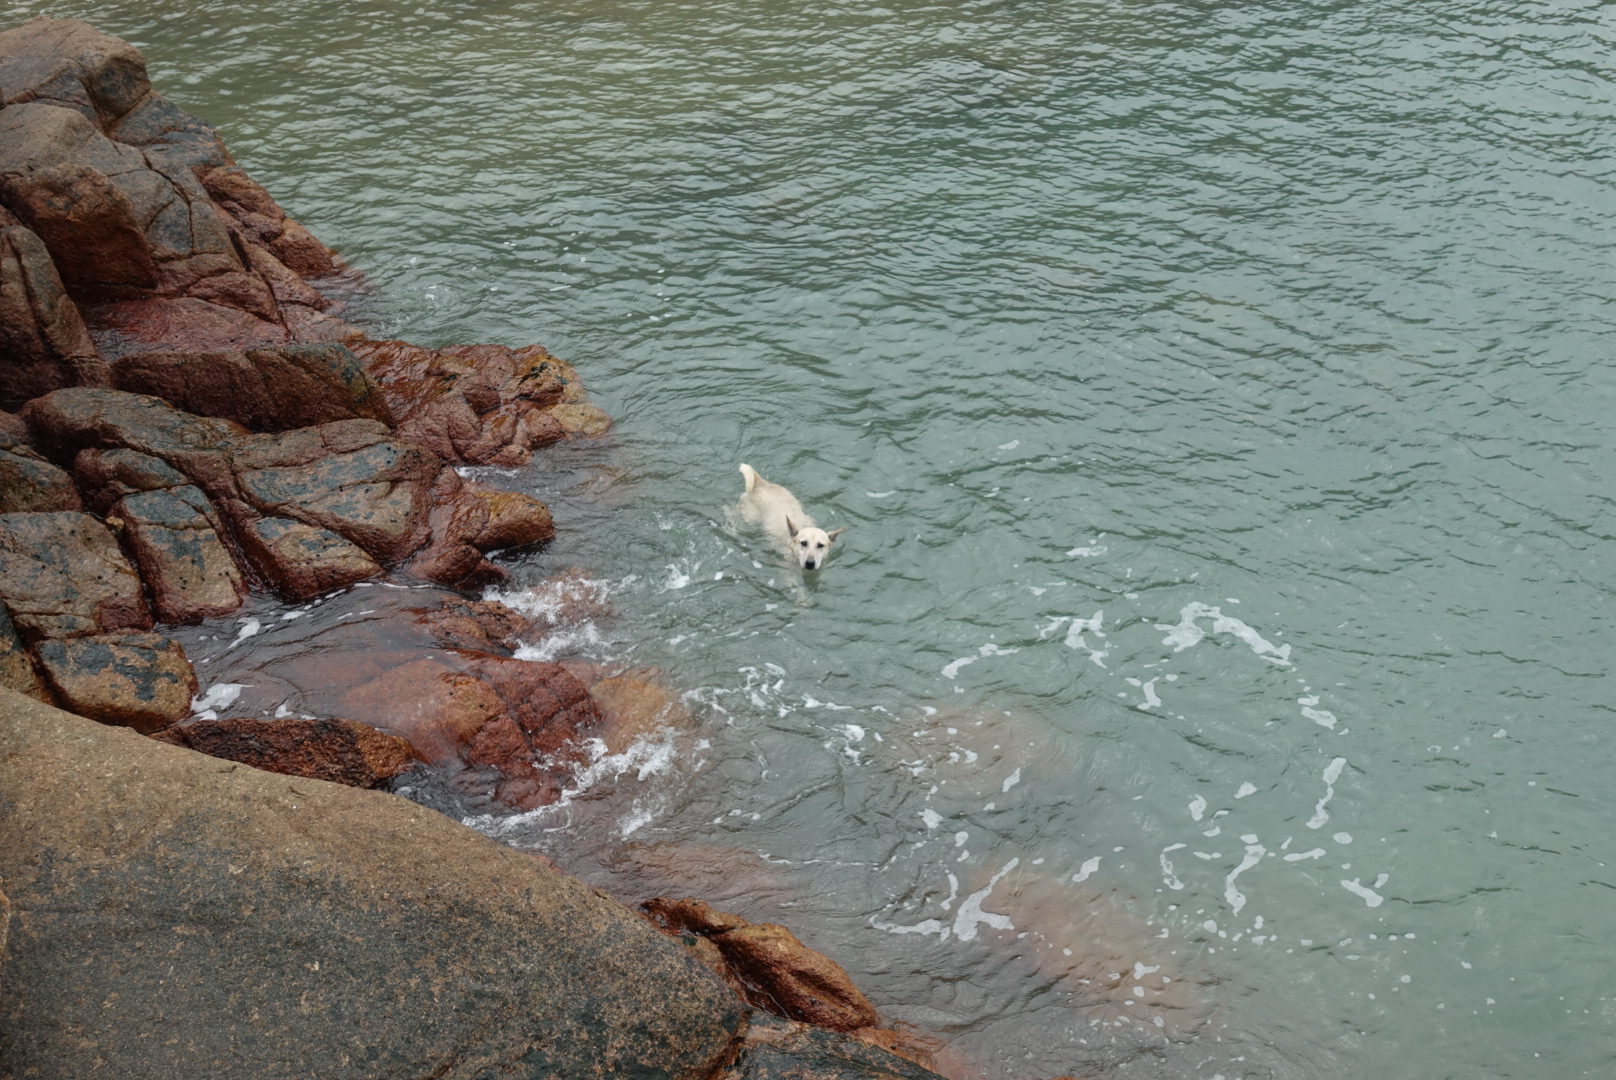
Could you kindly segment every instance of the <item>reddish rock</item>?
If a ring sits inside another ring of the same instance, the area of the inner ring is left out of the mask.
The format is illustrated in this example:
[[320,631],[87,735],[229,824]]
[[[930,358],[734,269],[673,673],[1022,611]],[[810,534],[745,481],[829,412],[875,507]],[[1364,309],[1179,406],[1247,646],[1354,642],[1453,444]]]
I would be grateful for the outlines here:
[[420,759],[406,740],[377,731],[368,725],[343,719],[242,719],[193,720],[157,732],[152,736],[159,740],[268,771],[328,781],[363,788],[374,788],[411,767]]
[[226,615],[238,609],[247,596],[246,587],[231,555],[215,530],[215,511],[203,494],[196,487],[188,486],[127,496],[112,509],[113,516],[124,521],[124,538],[148,588],[159,621],[185,624]]
[[417,623],[429,633],[434,642],[442,647],[495,653],[498,649],[515,650],[533,631],[533,622],[499,601],[471,601],[456,596],[445,599],[442,607],[422,612],[417,617]]
[[58,20],[42,16],[0,34],[0,105],[39,100],[75,109],[103,126],[126,114],[151,92],[144,61],[138,50],[124,41],[102,34],[85,22],[70,19]]
[[767,1016],[756,1016],[738,1045],[735,1059],[712,1080],[939,1080],[938,1075],[924,1066],[861,1037]]
[[82,509],[79,493],[68,474],[47,462],[20,441],[8,433],[0,430],[0,513],[65,511]]
[[186,716],[197,690],[195,675],[179,644],[155,634],[100,635],[42,641],[34,647],[40,668],[60,704],[69,711],[105,723],[127,726],[148,734]]
[[236,538],[253,567],[265,582],[288,600],[307,599],[381,576],[383,569],[360,548],[327,529],[280,517],[262,517],[240,501],[228,500],[221,507],[234,525]]
[[717,912],[700,900],[657,897],[641,905],[656,925],[671,933],[693,933],[711,939],[743,987],[743,994],[751,1004],[786,1018],[844,1032],[878,1027],[881,1017],[838,964],[801,943],[787,928],[773,924],[750,924],[738,916]]
[[106,450],[84,449],[75,457],[73,465],[74,478],[85,496],[88,506],[93,512],[105,516],[114,504],[127,495],[181,486],[187,483],[186,477],[160,459],[133,450],[121,449]]
[[434,657],[425,657],[390,669],[382,676],[341,693],[344,714],[405,739],[428,761],[442,764],[459,760],[461,749],[470,743],[487,723],[505,715],[505,704],[489,684]]
[[13,409],[33,398],[67,386],[105,386],[110,382],[106,366],[98,355],[77,307],[67,296],[57,270],[43,242],[30,228],[0,226],[0,406]]
[[607,433],[611,425],[610,416],[603,410],[591,404],[578,403],[558,405],[549,412],[568,437],[579,438],[590,438],[599,437]]
[[340,345],[322,346],[299,345],[237,353],[220,351],[192,353],[165,351],[131,354],[120,359],[112,368],[113,384],[120,390],[160,397],[192,414],[229,419],[258,432],[276,432],[351,419],[373,419],[385,423],[390,419],[380,395],[353,354]]
[[562,439],[566,429],[550,412],[562,402],[582,400],[582,388],[573,369],[536,346],[515,350],[493,345],[456,346],[435,351],[400,341],[366,341],[352,345],[383,391],[399,424],[399,436],[428,447],[446,460],[512,466],[527,464],[533,448]]
[[29,641],[99,633],[125,629],[149,630],[153,624],[138,578],[105,525],[85,513],[16,513],[0,515],[0,600],[9,608],[18,631]]
[[880,1025],[880,1016],[837,963],[804,945],[785,927],[764,923],[737,928],[714,936],[713,940],[741,981],[753,990],[747,997],[752,1003],[783,1016],[841,1032]]
[[0,603],[0,686],[28,695],[46,703],[50,703],[50,698],[41,681],[4,605]]
[[111,357],[155,349],[182,349],[187,351],[234,350],[288,343],[289,335],[284,326],[265,321],[249,313],[190,297],[86,304],[83,309],[95,344],[104,356]]
[[715,911],[704,901],[693,899],[679,899],[656,897],[641,903],[641,907],[659,928],[672,933],[688,932],[708,937],[749,925],[747,921],[738,916]]

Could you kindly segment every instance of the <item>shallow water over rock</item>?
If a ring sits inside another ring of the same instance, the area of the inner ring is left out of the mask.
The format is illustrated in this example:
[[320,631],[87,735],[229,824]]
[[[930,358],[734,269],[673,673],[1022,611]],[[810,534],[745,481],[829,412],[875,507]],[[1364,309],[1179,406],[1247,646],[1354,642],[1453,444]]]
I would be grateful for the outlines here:
[[[1616,989],[1601,944],[1616,934],[1607,758],[1613,392],[1601,358],[1612,324],[1609,9],[1594,4],[1301,7],[1149,4],[662,5],[646,3],[367,5],[110,3],[79,13],[140,46],[169,97],[220,126],[246,170],[372,281],[355,321],[424,344],[538,341],[576,365],[619,431],[609,447],[562,444],[499,479],[549,502],[561,533],[542,556],[511,559],[508,597],[579,565],[617,615],[579,618],[527,647],[526,656],[660,667],[692,719],[674,733],[598,753],[568,797],[524,816],[417,792],[628,896],[682,889],[753,920],[779,921],[844,965],[885,1016],[944,1036],[953,1073],[1031,1079],[1133,1062],[1116,1075],[1213,1078],[1604,1076],[1612,1071]],[[849,526],[827,570],[800,584],[756,538],[725,531],[741,460],[791,487],[824,527]],[[235,619],[187,633],[234,637]],[[35,10],[0,2],[8,24]]]

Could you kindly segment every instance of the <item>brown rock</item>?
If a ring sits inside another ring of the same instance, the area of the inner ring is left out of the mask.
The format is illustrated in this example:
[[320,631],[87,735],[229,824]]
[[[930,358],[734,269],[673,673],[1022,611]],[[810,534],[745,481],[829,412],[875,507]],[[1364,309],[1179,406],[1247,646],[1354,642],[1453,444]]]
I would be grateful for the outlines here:
[[73,467],[74,477],[83,492],[92,511],[104,517],[115,503],[126,495],[181,486],[187,483],[186,477],[160,459],[133,450],[121,449],[104,450],[84,449],[75,457]]
[[53,692],[64,708],[99,722],[127,726],[143,732],[154,732],[187,715],[198,687],[194,673],[179,643],[155,634],[100,635],[43,641],[34,646],[39,665]]
[[307,599],[381,576],[383,569],[360,548],[327,529],[284,518],[260,516],[240,501],[227,500],[222,507],[234,525],[236,537],[253,568],[282,596],[295,600]]
[[[244,500],[265,516],[283,516],[332,531],[354,543],[383,564],[397,562],[424,544],[429,537],[428,492],[441,467],[440,460],[424,449],[386,437],[386,427],[371,421],[352,421],[303,430],[321,435],[325,456],[306,457],[310,436],[296,431],[282,437],[259,436],[237,441],[238,481]],[[358,430],[375,430],[368,444],[346,451],[336,440]],[[278,463],[249,467],[261,461]]]
[[195,353],[164,351],[128,354],[113,365],[113,384],[120,390],[160,397],[192,414],[228,419],[255,431],[276,432],[352,419],[388,420],[384,402],[355,357],[342,346],[294,346],[238,352],[216,351]]
[[533,635],[532,621],[499,601],[471,601],[458,597],[447,597],[440,608],[420,612],[417,623],[428,631],[436,644],[442,647],[495,653],[499,649],[514,650],[520,646],[524,638]]
[[83,21],[71,19],[58,20],[42,16],[0,34],[0,106],[39,99],[82,111],[90,118],[105,124],[125,115],[151,91],[144,60],[136,49],[120,39],[104,35]]
[[152,737],[222,759],[235,761],[263,770],[365,788],[374,788],[411,767],[420,758],[406,740],[377,731],[368,725],[342,719],[244,719],[192,720],[160,731]]
[[480,490],[473,488],[469,493],[487,506],[487,522],[471,541],[473,546],[484,552],[516,548],[548,542],[554,538],[555,528],[549,509],[542,501],[523,493]]
[[276,257],[290,269],[306,278],[317,278],[333,274],[337,268],[333,254],[303,226],[289,217],[282,220],[282,232],[268,245]]
[[41,681],[4,605],[0,603],[0,686],[48,703],[50,698]]
[[241,427],[228,421],[192,416],[157,398],[104,389],[72,388],[58,391],[30,402],[22,412],[37,447],[55,461],[73,461],[82,449],[128,449],[157,458],[182,473],[215,499],[234,496],[233,453],[241,436],[249,434]]
[[743,926],[716,935],[712,939],[739,978],[749,988],[748,1001],[782,1016],[838,1031],[880,1026],[879,1014],[836,962],[804,945],[786,927],[766,923]]
[[150,169],[139,151],[112,142],[78,111],[32,102],[0,110],[0,197],[23,224],[36,233],[50,252],[63,281],[70,287],[117,286],[148,289],[157,287],[160,275],[141,223],[176,200],[170,185]]
[[109,382],[106,366],[96,351],[78,309],[67,296],[56,267],[41,239],[30,228],[0,226],[0,406],[13,409],[33,398],[70,385],[106,386]]
[[589,438],[603,436],[610,428],[611,423],[609,415],[597,407],[589,404],[561,404],[549,410],[550,414],[559,424],[568,437]]
[[114,358],[128,353],[160,349],[181,349],[187,351],[236,350],[287,343],[289,335],[283,326],[263,320],[247,312],[190,297],[178,297],[86,304],[83,309],[92,337],[103,356]]
[[124,522],[124,538],[149,590],[157,616],[162,622],[185,623],[226,615],[238,609],[248,594],[236,564],[215,529],[213,507],[197,488],[188,486],[127,496],[114,507],[113,515]]
[[9,608],[17,629],[27,641],[101,633],[114,630],[152,628],[151,614],[142,595],[140,580],[125,558],[112,535],[101,522],[84,513],[61,512],[0,514],[0,600]]
[[79,493],[72,480],[64,471],[53,466],[8,433],[0,432],[0,513],[65,511],[82,509]]
[[654,923],[666,931],[674,933],[693,933],[708,937],[750,925],[747,921],[738,916],[715,911],[706,902],[693,899],[679,899],[658,897],[645,901],[640,905]]

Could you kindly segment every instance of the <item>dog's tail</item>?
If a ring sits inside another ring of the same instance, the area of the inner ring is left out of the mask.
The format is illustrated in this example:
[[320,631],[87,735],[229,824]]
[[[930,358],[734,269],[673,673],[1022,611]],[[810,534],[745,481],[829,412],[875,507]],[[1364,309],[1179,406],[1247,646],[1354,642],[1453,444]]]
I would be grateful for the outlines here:
[[739,467],[739,471],[743,475],[745,483],[745,491],[750,493],[760,478],[757,472],[750,465],[742,463]]

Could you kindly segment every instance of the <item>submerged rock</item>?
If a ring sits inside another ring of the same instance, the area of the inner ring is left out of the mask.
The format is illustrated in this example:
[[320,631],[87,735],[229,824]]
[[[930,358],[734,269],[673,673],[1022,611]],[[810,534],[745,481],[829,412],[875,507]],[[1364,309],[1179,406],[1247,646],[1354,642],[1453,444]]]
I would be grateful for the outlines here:
[[801,1023],[761,1016],[753,1021],[735,1061],[718,1075],[717,1080],[938,1080],[936,1073],[868,1040]]
[[358,722],[338,719],[241,718],[211,720],[201,719],[179,724],[153,734],[153,739],[272,772],[311,778],[355,787],[374,788],[412,767],[419,759],[407,741]]
[[176,642],[156,634],[138,633],[118,635],[97,635],[45,641],[36,644],[34,652],[53,693],[65,708],[101,723],[126,726],[148,733],[161,729],[188,714],[197,689],[196,678],[182,648]]
[[729,1060],[744,1024],[744,1008],[722,984],[671,941],[615,902],[432,811],[393,796],[246,768],[91,723],[0,690],[0,875],[17,917],[0,966],[0,1075],[86,1076],[96,1071],[128,1080],[319,1075],[324,1080],[431,1075],[444,1080],[637,1077],[641,1080],[704,1080]]

